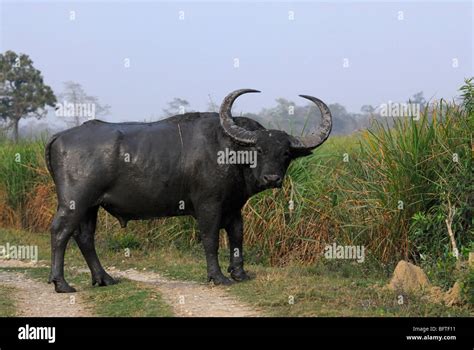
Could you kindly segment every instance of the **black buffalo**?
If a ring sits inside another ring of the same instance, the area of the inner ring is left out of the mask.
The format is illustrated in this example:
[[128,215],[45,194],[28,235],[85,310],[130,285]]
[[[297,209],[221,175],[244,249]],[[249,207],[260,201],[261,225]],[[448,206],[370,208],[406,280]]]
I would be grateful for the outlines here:
[[[256,121],[245,117],[233,118],[230,111],[234,100],[240,95],[258,90],[242,89],[229,94],[223,102],[219,113],[188,113],[152,123],[110,123],[94,120],[54,135],[46,146],[46,162],[56,187],[58,205],[51,229],[52,260],[50,282],[54,282],[56,292],[75,292],[64,278],[64,258],[66,246],[71,236],[75,239],[91,271],[93,284],[101,286],[117,283],[103,268],[96,253],[94,239],[98,209],[101,207],[118,219],[123,228],[129,221],[191,214],[197,221],[206,256],[208,280],[218,284],[230,284],[231,280],[222,273],[218,261],[219,229],[225,228],[230,244],[230,263],[228,271],[234,280],[241,281],[249,279],[243,267],[243,226],[241,209],[252,195],[269,188],[281,187],[286,170],[293,159],[307,155],[327,139],[331,131],[332,119],[328,107],[319,99],[305,95],[301,96],[315,103],[321,111],[322,120],[317,130],[306,137],[293,137],[282,131],[266,129]],[[218,161],[219,151],[254,152],[257,158],[257,164],[231,164]]]

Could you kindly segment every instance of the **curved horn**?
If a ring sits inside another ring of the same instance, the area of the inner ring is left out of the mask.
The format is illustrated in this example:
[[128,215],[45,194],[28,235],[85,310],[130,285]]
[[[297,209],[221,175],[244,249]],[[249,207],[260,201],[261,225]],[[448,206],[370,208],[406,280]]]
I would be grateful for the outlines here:
[[326,104],[317,98],[311,96],[305,95],[299,95],[299,96],[311,101],[316,104],[320,111],[322,120],[320,124],[318,129],[310,134],[304,137],[291,137],[291,148],[296,149],[306,149],[310,150],[315,148],[322,144],[329,136],[332,128],[332,118],[331,113],[329,109]]
[[231,112],[232,106],[235,100],[241,95],[247,93],[259,93],[260,91],[252,89],[241,89],[233,92],[226,96],[221,105],[219,113],[220,119],[220,123],[226,134],[236,141],[244,144],[251,145],[256,144],[256,135],[254,131],[250,131],[243,128],[235,124]]

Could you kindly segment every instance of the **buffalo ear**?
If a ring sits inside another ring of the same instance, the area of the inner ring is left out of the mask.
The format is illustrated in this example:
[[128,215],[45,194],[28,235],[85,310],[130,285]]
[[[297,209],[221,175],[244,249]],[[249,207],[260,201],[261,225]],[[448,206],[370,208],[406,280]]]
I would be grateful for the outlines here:
[[291,158],[294,159],[301,157],[307,156],[311,154],[312,154],[312,150],[308,149],[291,149]]

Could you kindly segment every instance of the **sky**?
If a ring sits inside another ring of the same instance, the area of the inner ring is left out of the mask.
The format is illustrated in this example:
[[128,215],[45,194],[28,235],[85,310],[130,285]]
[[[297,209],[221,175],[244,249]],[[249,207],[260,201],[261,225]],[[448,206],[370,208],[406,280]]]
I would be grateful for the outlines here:
[[98,97],[100,101],[111,106],[110,115],[102,119],[114,121],[154,119],[161,115],[166,103],[176,97],[187,99],[194,110],[205,110],[210,98],[218,105],[231,90],[242,88],[257,88],[263,92],[242,97],[236,102],[237,111],[254,112],[273,105],[276,98],[281,97],[303,104],[298,94],[313,95],[328,103],[338,102],[353,112],[359,112],[362,105],[369,104],[376,106],[389,101],[405,101],[416,92],[423,91],[426,98],[454,98],[465,77],[473,76],[473,1],[378,2],[374,1],[293,2],[275,1],[248,2],[218,1],[159,2],[155,1],[0,1],[0,51],[11,50],[28,54],[42,73],[45,81],[57,93],[61,93],[64,81],[74,81],[81,84],[87,93]]

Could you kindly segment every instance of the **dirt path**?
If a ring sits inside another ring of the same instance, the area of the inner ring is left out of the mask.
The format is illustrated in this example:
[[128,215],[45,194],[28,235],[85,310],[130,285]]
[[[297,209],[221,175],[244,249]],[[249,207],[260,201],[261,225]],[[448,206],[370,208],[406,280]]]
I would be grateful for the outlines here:
[[[109,272],[112,276],[133,280],[151,285],[157,289],[162,295],[164,300],[172,306],[175,316],[182,317],[257,317],[262,316],[259,311],[239,301],[228,294],[224,287],[215,287],[210,285],[187,281],[180,281],[168,279],[155,272],[138,271],[134,269],[122,271],[110,267]],[[33,280],[21,273],[0,271],[0,284],[14,287],[19,291],[15,298],[19,316],[92,316],[86,305],[81,300],[81,293],[67,294],[61,294],[55,293],[52,285]],[[0,268],[16,267],[27,268],[44,267],[48,266],[46,262],[30,263],[14,260],[0,260]],[[90,272],[86,269],[78,269],[79,272]],[[70,303],[72,297],[75,303]]]
[[[82,302],[80,294],[59,294],[55,292],[52,286],[46,283],[39,282],[26,276],[24,273],[4,271],[0,271],[0,284],[16,288],[16,294],[14,298],[17,312],[17,316],[38,317],[69,317],[90,316],[92,315],[87,306]],[[20,261],[0,260],[0,267],[38,267],[38,265],[29,263],[24,263]]]
[[180,281],[167,279],[157,273],[153,272],[138,271],[133,269],[122,271],[111,269],[109,274],[116,276],[154,285],[161,293],[165,301],[169,303],[172,307],[176,316],[185,317],[257,317],[262,316],[259,311],[239,301],[228,294],[223,287],[215,287],[210,285],[187,281]]

